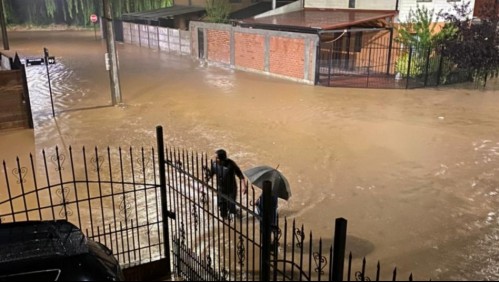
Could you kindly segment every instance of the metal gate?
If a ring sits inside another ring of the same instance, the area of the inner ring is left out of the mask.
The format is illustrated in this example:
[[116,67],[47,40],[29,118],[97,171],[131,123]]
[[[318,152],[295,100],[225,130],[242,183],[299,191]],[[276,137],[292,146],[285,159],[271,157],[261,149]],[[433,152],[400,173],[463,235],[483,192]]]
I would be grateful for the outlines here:
[[[206,181],[204,171],[209,165],[209,160],[206,154],[201,154],[179,149],[166,148],[164,160],[159,161],[165,164],[165,174],[164,185],[167,191],[167,206],[172,219],[170,224],[174,271],[181,278],[191,281],[334,281],[352,280],[368,281],[373,277],[379,280],[381,271],[380,264],[368,266],[365,259],[361,261],[350,253],[349,257],[345,259],[347,221],[341,217],[331,222],[335,227],[329,238],[334,238],[334,242],[314,237],[311,231],[293,221],[278,218],[276,223],[272,223],[272,213],[260,215],[256,212],[255,201],[262,194],[264,210],[273,210],[270,181],[262,189],[250,186],[247,194],[238,193],[236,201],[237,212],[226,219],[220,217],[217,205],[218,199],[233,201],[217,191],[216,179]],[[162,151],[163,136],[162,129],[158,127],[158,151]],[[397,279],[397,270],[394,269],[391,279]]]
[[[355,280],[366,281],[373,277],[380,278],[380,264],[370,266],[351,255],[345,259],[346,229],[346,219],[336,218],[334,233],[328,238],[334,238],[334,242],[317,238],[302,225],[284,218],[272,223],[272,213],[262,215],[256,214],[255,201],[262,193],[262,189],[250,187],[245,195],[239,193],[235,202],[238,211],[226,219],[219,216],[217,204],[219,197],[226,197],[217,192],[215,180],[205,181],[203,168],[208,166],[208,159],[206,155],[173,148],[164,148],[162,127],[157,126],[157,149],[109,148],[98,148],[75,150],[71,147],[42,150],[41,155],[17,158],[13,165],[4,160],[2,170],[3,179],[0,183],[0,222],[10,222],[66,219],[84,231],[88,237],[105,245],[112,250],[121,265],[128,280],[157,280],[170,275],[172,263],[176,274],[188,280],[278,281],[282,280],[327,281]],[[263,210],[272,210],[271,183],[266,182],[263,191]],[[392,280],[397,278],[397,269],[393,270]]]
[[470,81],[469,71],[455,68],[448,58],[443,57],[437,47],[413,46],[405,46],[394,40],[392,29],[353,29],[342,32],[336,31],[321,33],[317,59],[317,72],[316,83],[323,86],[336,87],[383,88],[411,88],[433,87],[439,85]]
[[[40,155],[30,155],[26,158],[17,158],[14,163],[8,164],[4,159],[2,169],[3,179],[0,183],[0,223],[10,222],[65,219],[77,226],[90,238],[107,246],[119,261],[127,278],[144,279],[168,275],[169,253],[164,249],[163,230],[163,217],[161,211],[161,198],[157,176],[157,163],[154,149],[112,148],[97,148],[76,150],[72,148],[56,148],[49,150],[43,150]],[[147,272],[140,273],[136,266],[149,268]]]

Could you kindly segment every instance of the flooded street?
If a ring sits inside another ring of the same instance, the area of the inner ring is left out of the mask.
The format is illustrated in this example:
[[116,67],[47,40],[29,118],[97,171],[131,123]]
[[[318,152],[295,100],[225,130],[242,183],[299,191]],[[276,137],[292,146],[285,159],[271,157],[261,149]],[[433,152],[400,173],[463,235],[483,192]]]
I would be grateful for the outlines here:
[[[189,57],[130,45],[118,44],[123,107],[112,107],[109,77],[104,65],[105,42],[94,38],[94,32],[13,32],[9,34],[11,52],[18,52],[21,58],[42,56],[44,46],[56,60],[56,65],[49,65],[56,118],[52,116],[45,66],[26,67],[35,126],[34,136],[36,152],[53,147],[156,147],[155,126],[163,125],[167,145],[208,154],[224,147],[243,170],[262,164],[278,167],[287,177],[294,193],[290,201],[280,203],[280,214],[303,224],[314,232],[314,237],[332,238],[335,217],[344,217],[349,221],[347,251],[352,250],[357,258],[364,256],[373,265],[380,260],[384,278],[397,266],[399,280],[405,280],[412,271],[416,280],[498,280],[499,274],[499,80],[490,82],[486,90],[475,90],[471,85],[461,89],[445,87],[437,89],[405,90],[344,89],[309,86],[261,75],[205,65]],[[17,152],[22,156],[30,152]]]

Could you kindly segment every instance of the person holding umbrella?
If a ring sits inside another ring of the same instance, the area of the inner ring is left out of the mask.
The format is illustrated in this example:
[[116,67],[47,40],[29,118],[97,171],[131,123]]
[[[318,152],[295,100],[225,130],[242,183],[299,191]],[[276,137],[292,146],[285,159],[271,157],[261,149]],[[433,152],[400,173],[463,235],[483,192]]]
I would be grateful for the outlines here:
[[236,208],[237,186],[236,175],[245,187],[241,188],[243,193],[246,194],[248,185],[240,168],[234,161],[227,157],[227,153],[224,149],[220,149],[215,152],[215,160],[211,160],[211,169],[204,167],[205,173],[205,180],[208,181],[216,174],[217,188],[219,193],[218,200],[218,205],[220,214],[224,219],[229,217],[229,214],[237,214]]

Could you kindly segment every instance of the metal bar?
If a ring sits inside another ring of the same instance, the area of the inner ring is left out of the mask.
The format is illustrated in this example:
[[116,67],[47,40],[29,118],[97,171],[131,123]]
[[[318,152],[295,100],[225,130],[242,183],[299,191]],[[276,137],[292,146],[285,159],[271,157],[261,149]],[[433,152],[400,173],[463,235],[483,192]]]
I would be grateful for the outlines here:
[[168,262],[166,266],[168,274],[171,274],[170,257],[170,243],[168,217],[167,213],[169,212],[168,209],[166,195],[167,195],[166,188],[165,156],[165,152],[163,134],[163,129],[161,126],[157,126],[156,129],[157,145],[158,161],[160,182],[161,202],[162,213],[163,227],[163,236],[164,252],[167,263]]
[[27,207],[26,194],[25,196],[24,182],[22,170],[20,164],[20,162],[19,157],[16,157],[17,171],[18,169],[19,177],[19,183],[21,187],[21,191],[23,200],[24,209],[27,220],[29,221],[29,215]]
[[[100,162],[98,152],[98,148],[96,147],[94,148],[95,154],[96,169],[97,175],[98,187],[100,206],[101,216],[102,222],[102,226],[105,226],[105,214],[103,201],[102,192],[102,184],[101,180],[100,171],[101,167],[100,166]],[[104,237],[104,240],[106,246],[107,244],[106,237]]]
[[[351,251],[349,254],[348,264],[347,281],[351,281],[351,275],[352,261],[353,257]],[[334,264],[334,260],[333,258],[333,262]],[[334,282],[334,279],[333,280]]]
[[380,277],[381,268],[380,266],[380,262],[378,261],[377,265],[376,280],[374,281],[379,281]]
[[412,52],[413,50],[411,45],[409,49],[409,54],[408,59],[407,66],[406,89],[410,88],[409,87],[410,72],[412,57]]
[[65,193],[63,183],[64,183],[62,177],[62,168],[60,162],[60,157],[57,145],[56,148],[57,166],[61,190],[62,203],[64,211],[64,217],[67,221],[67,209],[66,204]]
[[108,145],[107,150],[108,164],[110,181],[111,191],[112,210],[113,216],[113,221],[115,228],[117,228],[117,224],[115,202],[114,198],[115,194],[114,191],[114,187],[113,183],[114,183],[112,176],[112,163],[110,149]]
[[334,249],[333,260],[331,263],[333,265],[332,270],[333,274],[332,275],[332,281],[343,281],[344,261],[346,244],[347,228],[347,220],[343,218],[337,218],[335,221],[334,244],[333,251]]
[[261,274],[260,281],[270,281],[270,252],[271,238],[272,212],[268,212],[272,210],[272,185],[270,181],[265,181],[263,184],[263,198],[262,196],[263,204],[263,208],[265,212],[263,213],[261,227],[261,235],[262,247],[260,256],[261,258]]
[[151,236],[149,221],[150,219],[149,214],[149,210],[150,208],[148,202],[148,195],[147,186],[145,182],[146,178],[146,165],[145,158],[144,149],[142,146],[141,151],[141,159],[142,171],[144,182],[143,184],[144,188],[145,208],[146,212],[147,234],[147,239],[148,243],[149,259],[153,258],[152,257],[151,246]]
[[[130,165],[132,179],[133,187],[134,202],[137,203],[138,199],[137,194],[137,186],[136,188],[137,183],[135,179],[135,173],[133,157],[133,151],[132,147],[129,147]],[[137,249],[133,248],[136,250],[138,249],[139,262],[140,261],[142,261],[141,246],[140,234],[139,231],[140,227],[138,209],[139,208],[135,207],[135,217],[137,232]],[[132,235],[133,233],[133,225],[132,227]]]
[[[39,215],[39,220],[42,220],[42,215],[41,211],[40,198],[38,192],[38,188],[34,163],[33,156],[30,152],[30,160],[32,172],[34,184],[38,211]],[[81,227],[81,222],[80,225]]]
[[427,52],[426,60],[425,71],[425,77],[424,84],[425,88],[427,86],[428,78],[428,74],[430,59],[430,47],[428,47]]
[[369,49],[368,61],[367,72],[367,82],[366,87],[369,88],[370,69],[371,67],[371,60],[372,46],[370,46]]
[[81,229],[82,227],[82,225],[80,211],[79,203],[78,190],[75,172],[73,156],[72,152],[72,148],[70,145],[69,150],[70,160],[71,166],[71,170],[73,182],[73,186],[75,191],[75,200],[77,212],[78,221],[78,225]]
[[[287,218],[285,218],[284,231],[284,243],[283,241],[284,246],[283,255],[283,271],[282,280],[285,281],[286,281],[286,274],[285,276],[286,270],[286,262],[285,262],[287,258],[287,237],[288,231],[287,227],[288,223]],[[294,238],[294,237],[295,236],[291,237]],[[277,268],[277,265],[276,266]]]
[[393,28],[388,29],[390,30],[390,35],[389,39],[388,54],[387,69],[386,73],[388,74],[386,75],[390,74],[390,69],[392,57],[393,39]]
[[444,57],[440,52],[439,68],[438,66],[437,77],[437,81],[436,85],[439,86],[441,81],[442,69]]
[[[49,192],[50,205],[52,213],[52,219],[54,220],[56,219],[55,216],[54,208],[51,190],[50,180],[46,158],[45,150],[42,151],[45,171],[47,183],[47,185]],[[15,220],[14,221],[15,223]]]
[[[125,223],[126,235],[127,247],[128,261],[130,264],[131,260],[130,243],[130,239],[128,233],[128,209],[127,205],[125,189],[124,180],[123,158],[123,155],[121,147],[119,147],[119,152],[120,168],[122,183],[122,194],[123,200],[122,198],[123,207],[123,211],[124,215],[123,215]],[[121,222],[120,225],[121,227]]]
[[370,31],[374,31],[385,30],[388,28],[356,28],[354,29],[345,29],[327,30],[322,30],[318,31],[319,36],[320,35],[330,33],[356,32]]
[[[309,265],[308,276],[310,278],[312,278],[312,266],[313,248],[313,236],[312,232],[310,232],[309,239],[309,251],[308,258],[309,256],[308,267]],[[300,278],[300,282],[301,281],[303,280],[303,276],[301,273]],[[302,248],[301,257],[303,257],[303,254],[304,248]],[[300,265],[302,269],[303,267],[302,258]],[[302,273],[304,272],[300,272]]]
[[[11,190],[10,184],[8,176],[6,163],[4,159],[3,164],[3,168],[6,181],[7,188],[9,199],[10,207],[12,218],[12,222],[15,222],[14,210],[13,203],[12,199]],[[0,222],[1,224],[1,219]]]

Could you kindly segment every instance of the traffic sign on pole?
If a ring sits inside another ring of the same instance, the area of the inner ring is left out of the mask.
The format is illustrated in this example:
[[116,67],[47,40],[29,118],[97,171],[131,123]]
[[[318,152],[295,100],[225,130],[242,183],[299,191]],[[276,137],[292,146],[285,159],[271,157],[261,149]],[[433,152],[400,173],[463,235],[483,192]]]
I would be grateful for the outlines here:
[[96,23],[98,20],[98,18],[96,14],[91,14],[90,17],[90,19],[92,23]]

